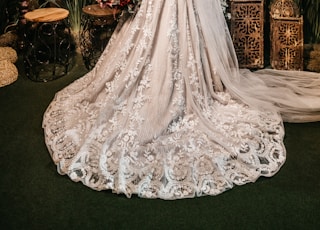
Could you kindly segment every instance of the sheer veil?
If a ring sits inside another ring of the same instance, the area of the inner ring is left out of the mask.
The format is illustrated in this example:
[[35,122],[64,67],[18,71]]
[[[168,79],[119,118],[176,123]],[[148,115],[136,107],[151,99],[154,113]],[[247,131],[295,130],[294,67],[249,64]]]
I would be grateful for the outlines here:
[[239,69],[235,52],[233,45],[223,13],[221,9],[220,0],[203,0],[199,1],[194,1],[194,5],[199,17],[199,28],[207,28],[202,31],[204,39],[208,45],[206,48],[208,53],[215,53],[214,58],[209,65],[214,67],[215,74],[221,81],[229,93],[234,97],[239,99],[249,105],[262,108],[269,110],[276,110],[280,112],[284,121],[291,122],[308,122],[320,120],[320,75],[316,73],[301,71],[283,71],[270,69],[266,69],[253,72],[245,69]]

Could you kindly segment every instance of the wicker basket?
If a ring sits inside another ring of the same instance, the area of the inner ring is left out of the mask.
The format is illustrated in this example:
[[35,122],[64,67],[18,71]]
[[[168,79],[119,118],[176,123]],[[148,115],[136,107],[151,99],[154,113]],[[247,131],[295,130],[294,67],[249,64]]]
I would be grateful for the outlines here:
[[306,70],[320,73],[320,44],[305,44],[304,47],[304,66]]
[[9,47],[0,47],[0,61],[5,60],[7,60],[11,62],[11,63],[15,63],[17,61],[18,57],[17,58],[17,53],[13,48]]
[[7,60],[1,60],[0,63],[0,87],[2,87],[10,84],[16,81],[18,77],[18,71],[16,67],[11,61]]

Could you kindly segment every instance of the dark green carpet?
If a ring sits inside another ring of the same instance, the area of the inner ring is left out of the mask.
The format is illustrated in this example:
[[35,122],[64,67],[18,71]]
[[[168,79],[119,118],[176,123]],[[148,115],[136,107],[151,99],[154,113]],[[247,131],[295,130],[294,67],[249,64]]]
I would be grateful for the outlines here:
[[135,197],[128,199],[122,195],[117,195],[110,192],[97,192],[58,174],[45,146],[41,125],[43,113],[57,91],[84,74],[86,70],[79,59],[80,64],[74,67],[69,75],[54,81],[46,83],[35,83],[26,78],[23,73],[23,68],[19,68],[20,74],[19,79],[13,84],[0,89],[0,174],[1,190],[0,225],[1,229],[129,229],[304,229],[320,229],[320,123],[296,124],[285,124],[286,130],[287,162],[277,175],[272,178],[261,178],[255,183],[237,187],[219,196],[171,201],[155,200],[148,200]]

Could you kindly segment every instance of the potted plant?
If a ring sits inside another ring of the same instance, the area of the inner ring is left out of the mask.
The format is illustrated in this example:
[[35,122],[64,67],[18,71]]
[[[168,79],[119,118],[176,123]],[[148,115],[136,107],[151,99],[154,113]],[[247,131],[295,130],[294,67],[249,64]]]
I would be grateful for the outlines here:
[[39,8],[44,7],[48,6],[47,5],[59,7],[67,9],[69,12],[69,20],[71,32],[77,47],[78,49],[79,45],[79,35],[81,27],[81,22],[82,8],[87,5],[95,1],[93,0],[46,0],[41,4],[39,4]]
[[305,45],[304,64],[306,70],[317,72],[320,72],[320,0],[297,0],[300,4],[301,9],[302,7],[302,12],[304,16],[304,28],[305,40],[306,44]]
[[300,3],[302,7],[306,25],[312,29],[309,31],[305,31],[310,33],[310,42],[315,43],[320,43],[320,0],[304,0]]

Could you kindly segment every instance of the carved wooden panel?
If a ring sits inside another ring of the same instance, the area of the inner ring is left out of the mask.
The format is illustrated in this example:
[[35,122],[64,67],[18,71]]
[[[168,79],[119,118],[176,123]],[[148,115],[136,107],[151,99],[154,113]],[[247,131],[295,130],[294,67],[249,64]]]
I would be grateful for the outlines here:
[[278,18],[295,17],[299,17],[300,14],[299,9],[295,1],[293,0],[274,0],[272,3],[270,12],[272,17],[274,18]]
[[264,68],[264,0],[231,0],[231,17],[230,30],[238,60],[240,67],[247,68]]
[[285,20],[273,19],[271,22],[271,42],[272,46],[271,53],[271,65],[274,69],[289,70],[303,70],[303,39],[302,20]]
[[303,70],[303,18],[300,14],[299,9],[296,4],[293,0],[275,0],[271,6],[270,14],[271,18],[271,32],[270,36],[271,44],[271,54],[270,56],[271,66],[276,69],[287,70]]

